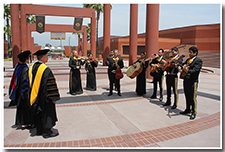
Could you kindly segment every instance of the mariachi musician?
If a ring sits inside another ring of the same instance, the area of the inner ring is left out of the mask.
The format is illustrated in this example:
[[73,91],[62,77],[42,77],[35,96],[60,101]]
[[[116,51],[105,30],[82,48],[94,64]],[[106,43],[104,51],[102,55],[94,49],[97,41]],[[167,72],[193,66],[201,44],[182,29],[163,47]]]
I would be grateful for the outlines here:
[[164,72],[161,67],[162,63],[162,60],[166,59],[163,56],[164,51],[163,49],[159,49],[158,52],[158,57],[152,60],[151,64],[150,62],[151,70],[153,67],[154,71],[155,72],[150,72],[150,75],[154,77],[153,78],[154,90],[152,95],[153,96],[149,97],[153,99],[156,98],[157,90],[157,81],[159,84],[160,92],[160,96],[159,101],[162,101],[163,99],[163,84]]
[[69,93],[73,95],[80,94],[84,93],[83,92],[81,81],[80,71],[81,67],[81,65],[84,65],[85,61],[82,61],[82,58],[79,57],[77,51],[73,51],[73,56],[70,58],[69,63],[69,67],[71,68],[70,72],[69,87]]
[[115,86],[117,87],[118,95],[121,96],[120,85],[120,79],[116,79],[116,70],[118,69],[122,69],[124,66],[123,59],[119,57],[118,56],[119,52],[118,50],[114,50],[114,57],[110,60],[108,61],[109,69],[109,73],[110,77],[109,75],[110,85],[110,93],[107,95],[110,96],[114,93],[112,93],[113,88],[113,84],[115,81]]
[[[174,60],[174,65],[165,72],[167,72],[166,77],[167,94],[167,98],[166,103],[162,106],[170,106],[171,104],[171,87],[173,88],[174,96],[174,103],[171,109],[175,109],[177,108],[178,100],[178,93],[177,89],[178,83],[178,79],[177,75],[178,71],[178,67],[182,66],[183,59],[180,57],[179,56],[179,51],[177,47],[173,47],[172,50],[172,56],[169,57],[168,60]],[[165,63],[168,62],[164,60],[161,62]]]
[[86,90],[95,91],[96,89],[96,78],[95,67],[99,66],[98,65],[98,61],[94,59],[93,60],[93,55],[91,52],[88,56],[88,60],[87,58],[85,65],[85,69],[87,73],[86,84]]
[[[110,72],[111,74],[110,70],[111,72],[110,68],[111,68],[109,65],[110,60],[113,60],[114,55],[114,51],[115,50],[111,49],[109,56],[108,55],[105,63],[108,67],[108,77],[109,81],[111,78],[110,77],[111,75]],[[112,83],[115,84],[115,91],[117,91],[117,88],[115,82]],[[108,90],[109,90],[109,89],[108,88]]]
[[[189,57],[183,64],[183,71],[184,71],[186,75],[184,78],[183,84],[184,92],[186,100],[186,109],[183,111],[179,113],[183,114],[186,114],[191,113],[190,119],[192,120],[196,118],[197,112],[197,93],[198,79],[202,65],[202,60],[197,57],[198,53],[198,49],[195,47],[190,47],[189,50]],[[178,68],[181,69],[181,68],[182,67]]]
[[142,96],[144,94],[146,94],[146,70],[148,66],[149,61],[145,61],[146,52],[141,52],[141,58],[140,58],[135,62],[134,61],[133,65],[135,68],[135,63],[137,63],[137,62],[141,63],[141,64],[143,68],[140,74],[137,75],[136,82],[136,91],[137,95]]

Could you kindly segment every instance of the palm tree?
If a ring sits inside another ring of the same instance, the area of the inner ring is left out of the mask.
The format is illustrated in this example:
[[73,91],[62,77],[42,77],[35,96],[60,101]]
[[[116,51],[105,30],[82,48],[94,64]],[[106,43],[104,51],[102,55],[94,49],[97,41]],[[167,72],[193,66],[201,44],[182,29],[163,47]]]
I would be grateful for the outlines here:
[[[11,20],[10,9],[10,5],[8,4],[4,4],[4,18],[6,21],[6,26],[4,28],[4,36],[5,38],[7,34],[8,43],[9,41],[8,46],[9,50],[10,49],[12,44],[11,43],[11,35],[12,37],[11,32],[11,25],[9,23],[10,18]],[[27,15],[27,23],[36,23],[35,15]],[[21,8],[21,3],[20,6]]]
[[91,41],[90,40],[91,27],[91,23],[88,23],[87,27],[86,25],[87,35],[87,42]]
[[100,13],[103,12],[104,12],[104,6],[101,4],[83,4],[84,9],[85,8],[88,8],[95,9],[96,13],[97,11],[97,14],[96,23],[97,21],[96,26],[96,57],[98,54],[98,24],[100,17]]
[[10,31],[9,19],[10,21],[10,5],[8,4],[4,4],[4,18],[6,21],[6,33],[4,31],[4,36],[5,38],[5,34],[7,34],[7,38],[9,43],[8,44],[8,48],[12,47],[11,46],[11,39],[9,29]]

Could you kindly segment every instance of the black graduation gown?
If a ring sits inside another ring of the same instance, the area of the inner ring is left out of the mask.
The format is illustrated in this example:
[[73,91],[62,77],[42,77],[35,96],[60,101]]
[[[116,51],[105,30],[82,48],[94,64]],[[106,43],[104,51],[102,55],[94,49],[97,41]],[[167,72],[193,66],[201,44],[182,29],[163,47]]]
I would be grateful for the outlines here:
[[[146,61],[145,64],[142,64],[143,68],[142,72],[137,76],[136,81],[136,92],[139,96],[140,95],[146,94],[146,70],[148,66],[149,61]],[[138,59],[135,63],[140,62],[138,63],[142,62],[141,59]]]
[[[28,67],[25,67],[21,72],[21,73],[18,79],[16,89],[16,98],[10,102],[9,106],[17,106],[16,116],[15,125],[27,125],[31,124],[31,111],[29,103],[28,92],[29,87],[28,80]],[[15,71],[18,69],[18,66],[17,68]]]
[[[56,125],[54,124],[58,121],[56,113],[56,109],[55,104],[51,101],[56,101],[60,99],[60,94],[59,94],[57,86],[56,81],[53,74],[51,70],[47,67],[43,73],[41,80],[40,86],[39,90],[38,95],[35,101],[31,107],[32,109],[33,120],[35,125],[37,129],[37,135],[40,135],[44,133],[51,133],[49,132],[52,127]],[[33,65],[32,75],[33,73],[33,78],[34,78],[32,82],[33,84],[35,77],[36,73],[41,63],[37,62]],[[31,94],[31,90],[30,88],[30,92]]]
[[86,89],[88,90],[95,91],[96,89],[96,78],[95,67],[99,66],[98,65],[98,62],[93,62],[95,61],[90,62],[90,60],[87,60],[85,64],[85,68],[86,72],[88,70],[86,81]]
[[[69,93],[72,94],[82,94],[83,92],[81,80],[80,71],[81,65],[82,65],[86,62],[82,62],[81,60],[77,60],[73,58],[75,57],[71,57],[69,61],[69,67],[71,68],[70,72],[69,87]],[[77,67],[78,66],[80,67],[78,70]]]

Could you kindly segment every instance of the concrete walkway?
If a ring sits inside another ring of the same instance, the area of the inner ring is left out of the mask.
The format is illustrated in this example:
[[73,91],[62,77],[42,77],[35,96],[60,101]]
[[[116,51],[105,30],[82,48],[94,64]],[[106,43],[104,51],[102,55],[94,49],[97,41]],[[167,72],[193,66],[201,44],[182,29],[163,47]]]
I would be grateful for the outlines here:
[[[179,80],[178,85],[179,100],[177,109],[172,110],[170,106],[166,107],[161,106],[165,103],[166,95],[166,85],[164,79],[164,101],[160,102],[156,99],[149,98],[153,92],[153,85],[150,80],[147,80],[147,94],[144,96],[137,96],[135,92],[136,83],[136,79],[130,79],[125,75],[121,82],[122,97],[118,96],[115,91],[112,96],[108,97],[108,83],[107,68],[100,63],[96,70],[97,76],[97,91],[91,91],[85,90],[86,84],[86,74],[83,66],[81,70],[81,77],[84,94],[74,96],[69,94],[69,74],[68,59],[62,60],[50,60],[47,64],[52,70],[56,78],[61,97],[56,106],[57,115],[59,120],[53,130],[59,132],[59,136],[53,138],[45,139],[41,136],[35,136],[36,129],[26,130],[22,130],[14,126],[16,107],[7,107],[10,101],[8,97],[8,88],[13,69],[11,62],[5,60],[4,65],[6,69],[4,75],[4,148],[16,148],[20,147],[24,148],[39,147],[68,147],[72,148],[83,147],[127,147],[132,148],[136,147],[157,148],[194,148],[198,147],[205,148],[222,148],[221,139],[221,108],[220,93],[221,89],[220,78],[220,69],[204,67],[204,69],[214,70],[214,73],[209,73],[205,70],[200,75],[200,81],[198,87],[198,93],[197,118],[191,121],[188,115],[180,115],[179,113],[185,109],[185,97],[183,91],[183,80]],[[125,62],[124,75],[129,62]]]

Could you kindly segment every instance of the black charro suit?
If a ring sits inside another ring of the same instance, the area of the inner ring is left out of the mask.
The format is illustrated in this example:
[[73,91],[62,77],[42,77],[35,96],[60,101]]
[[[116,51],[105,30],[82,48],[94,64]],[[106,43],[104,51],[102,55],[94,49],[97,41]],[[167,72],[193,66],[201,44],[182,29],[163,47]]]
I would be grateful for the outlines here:
[[[186,107],[185,111],[195,113],[193,114],[197,115],[197,90],[199,74],[201,70],[202,66],[202,62],[203,63],[201,59],[197,57],[196,56],[193,60],[193,62],[188,66],[190,66],[186,75],[183,82],[184,91],[186,99]],[[187,63],[190,58],[183,63],[183,65],[187,64]],[[191,108],[192,105],[192,110]]]

